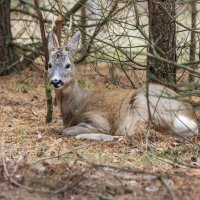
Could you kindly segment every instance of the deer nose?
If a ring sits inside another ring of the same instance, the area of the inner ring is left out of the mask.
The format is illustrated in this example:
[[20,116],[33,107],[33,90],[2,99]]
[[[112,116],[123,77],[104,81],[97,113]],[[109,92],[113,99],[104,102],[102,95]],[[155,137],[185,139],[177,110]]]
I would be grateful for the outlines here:
[[52,79],[50,83],[56,88],[62,87],[64,84],[62,80],[54,79],[53,80]]

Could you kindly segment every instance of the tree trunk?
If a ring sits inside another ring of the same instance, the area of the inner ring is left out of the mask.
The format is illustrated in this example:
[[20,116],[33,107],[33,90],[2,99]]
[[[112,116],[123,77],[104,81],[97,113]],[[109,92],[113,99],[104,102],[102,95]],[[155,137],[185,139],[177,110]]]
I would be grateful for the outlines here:
[[12,67],[15,65],[15,55],[14,50],[10,42],[12,41],[12,37],[10,19],[10,0],[1,0],[0,3],[0,11],[1,15],[0,20],[0,75],[7,74],[11,71],[12,71]]
[[[171,61],[176,62],[175,37],[176,26],[175,25],[175,21],[172,20],[175,15],[175,0],[148,0],[149,18],[149,29],[150,47],[148,50],[149,53],[162,57]],[[176,83],[176,68],[164,62],[148,57],[147,62],[148,68],[147,77],[150,82],[164,83],[172,87],[172,83]]]
[[[191,27],[194,31],[196,29],[197,13],[198,13],[197,8],[197,0],[193,0],[192,2],[191,0]],[[190,43],[191,41],[190,48],[190,62],[194,62],[195,61],[196,49],[196,33],[193,31],[191,31],[191,39]],[[194,77],[190,72],[189,77],[189,81],[191,84],[194,80]]]
[[87,23],[86,18],[86,8],[83,6],[81,9],[81,21],[80,21],[82,26],[81,33],[81,45],[83,46],[86,42],[86,27]]

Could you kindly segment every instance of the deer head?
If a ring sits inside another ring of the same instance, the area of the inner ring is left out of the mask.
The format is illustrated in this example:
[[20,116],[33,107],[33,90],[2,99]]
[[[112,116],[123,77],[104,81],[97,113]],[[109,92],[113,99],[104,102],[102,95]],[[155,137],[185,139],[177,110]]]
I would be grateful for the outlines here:
[[57,89],[61,89],[65,86],[67,86],[73,81],[74,71],[74,55],[77,48],[79,44],[80,38],[80,31],[76,32],[74,36],[72,37],[68,43],[63,46],[65,47],[59,47],[59,45],[58,40],[56,35],[53,31],[53,30],[49,33],[48,38],[48,47],[49,55],[48,74],[49,80],[52,85]]

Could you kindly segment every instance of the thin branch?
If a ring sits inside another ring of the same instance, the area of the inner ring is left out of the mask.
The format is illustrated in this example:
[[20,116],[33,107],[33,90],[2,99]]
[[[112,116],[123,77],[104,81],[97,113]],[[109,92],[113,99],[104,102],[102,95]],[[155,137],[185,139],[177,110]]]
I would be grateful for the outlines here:
[[[40,9],[39,5],[38,0],[34,0],[34,3],[35,7],[38,17],[40,26],[40,30],[41,34],[43,47],[45,59],[45,72],[47,72],[48,68],[49,55],[48,50],[47,40],[45,34],[44,24],[44,20],[41,12]],[[48,76],[47,78],[47,73],[45,73],[45,89],[47,101],[47,109],[46,122],[48,123],[52,121],[53,105],[52,101],[51,88],[49,85]]]
[[66,13],[65,18],[69,18],[69,17],[77,12],[81,7],[85,5],[88,0],[80,0]]
[[58,0],[58,6],[59,12],[57,20],[57,36],[59,45],[61,45],[61,34],[63,21],[62,12],[62,0]]
[[45,34],[44,24],[44,20],[41,12],[40,9],[39,5],[38,0],[34,0],[34,2],[35,8],[37,13],[40,26],[40,30],[41,34],[43,47],[45,59],[45,70],[48,70],[48,66],[49,56],[47,46],[48,46],[47,44],[47,40]]

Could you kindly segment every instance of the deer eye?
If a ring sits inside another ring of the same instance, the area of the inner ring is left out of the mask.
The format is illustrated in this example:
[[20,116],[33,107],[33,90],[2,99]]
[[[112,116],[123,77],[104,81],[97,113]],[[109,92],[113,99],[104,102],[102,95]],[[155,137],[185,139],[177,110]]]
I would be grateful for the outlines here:
[[66,64],[65,68],[68,69],[72,66],[70,64]]
[[50,62],[48,65],[48,68],[51,68],[52,66]]

